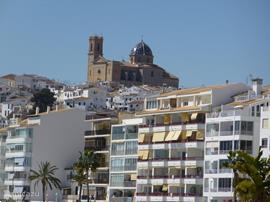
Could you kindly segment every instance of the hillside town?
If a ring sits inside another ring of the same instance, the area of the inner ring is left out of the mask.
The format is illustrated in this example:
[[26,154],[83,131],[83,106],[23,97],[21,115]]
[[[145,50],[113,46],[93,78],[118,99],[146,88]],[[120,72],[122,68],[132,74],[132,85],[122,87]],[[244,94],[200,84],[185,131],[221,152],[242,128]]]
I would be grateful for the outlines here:
[[[71,85],[38,75],[32,74],[19,75],[11,73],[0,77],[0,201],[44,201],[55,201],[74,202],[78,201],[115,202],[170,202],[174,201],[193,202],[235,202],[235,171],[226,165],[231,161],[227,158],[231,151],[241,151],[254,157],[257,157],[260,147],[262,152],[262,158],[268,158],[270,154],[270,85],[263,82],[263,78],[253,76],[248,83],[240,83],[221,82],[214,85],[185,88],[179,88],[182,81],[154,62],[151,48],[142,40],[131,49],[129,62],[108,59],[103,56],[103,36],[89,36],[87,81],[81,84]],[[46,191],[45,197],[41,184],[37,185],[31,181],[31,174],[40,168],[40,162],[48,162],[56,167],[55,174],[61,183],[54,181]],[[80,167],[83,157],[90,154],[89,167]]]

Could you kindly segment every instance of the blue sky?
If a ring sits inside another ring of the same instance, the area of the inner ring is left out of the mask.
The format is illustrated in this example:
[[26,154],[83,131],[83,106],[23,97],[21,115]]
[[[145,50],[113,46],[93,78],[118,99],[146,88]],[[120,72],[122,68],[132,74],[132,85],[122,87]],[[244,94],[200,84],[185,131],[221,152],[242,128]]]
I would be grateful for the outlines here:
[[64,81],[81,82],[86,80],[88,41],[88,36],[96,34],[102,34],[104,38],[104,54],[106,58],[120,60],[127,59],[131,49],[143,36],[144,41],[151,47],[155,57],[154,61],[165,68],[170,72],[180,77],[181,86],[189,87],[194,86],[224,83],[227,79],[231,82],[246,82],[249,74],[262,77],[266,83],[270,83],[270,0],[223,0],[157,1],[153,0],[145,1],[141,0],[135,1],[95,1],[83,0],[79,1],[71,0],[24,0],[0,0],[0,75],[8,73],[36,73]]

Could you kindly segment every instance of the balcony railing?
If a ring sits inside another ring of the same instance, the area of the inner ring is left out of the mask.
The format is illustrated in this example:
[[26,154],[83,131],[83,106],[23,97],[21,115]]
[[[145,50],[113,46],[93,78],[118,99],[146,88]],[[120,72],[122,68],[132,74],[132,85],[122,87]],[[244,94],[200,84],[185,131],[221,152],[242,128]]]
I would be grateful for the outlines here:
[[137,176],[138,179],[202,179],[203,177],[203,175],[184,175],[186,176],[178,175],[155,175],[153,176]]
[[102,147],[98,146],[88,145],[86,143],[85,148],[85,149],[89,149],[95,151],[108,151],[110,147],[109,145],[104,146]]
[[183,197],[202,197],[202,193],[173,193],[159,192],[143,193],[145,192],[141,193],[137,193],[137,196],[168,196]]
[[204,142],[204,140],[202,140],[194,138],[188,138],[190,139],[185,139],[173,141],[169,141],[163,142],[165,141],[161,142],[152,142],[152,140],[150,140],[139,143],[140,145],[147,144],[158,144],[162,143],[163,144],[178,143],[185,143],[200,142]]
[[140,123],[139,128],[146,128],[157,127],[168,126],[183,125],[199,124],[205,124],[205,121],[201,120],[196,120],[194,121],[185,122],[177,121],[179,122],[163,123],[147,124],[141,124]]
[[109,129],[103,129],[101,130],[97,130],[85,131],[85,136],[89,136],[100,135],[104,135],[112,133],[111,132],[111,130]]
[[186,158],[178,157],[163,157],[165,158],[160,158],[144,159],[140,159],[140,158],[137,160],[142,161],[165,161],[163,160],[173,161],[178,160],[183,161],[187,161],[191,160],[190,161],[202,160],[205,158],[201,157],[184,157]]

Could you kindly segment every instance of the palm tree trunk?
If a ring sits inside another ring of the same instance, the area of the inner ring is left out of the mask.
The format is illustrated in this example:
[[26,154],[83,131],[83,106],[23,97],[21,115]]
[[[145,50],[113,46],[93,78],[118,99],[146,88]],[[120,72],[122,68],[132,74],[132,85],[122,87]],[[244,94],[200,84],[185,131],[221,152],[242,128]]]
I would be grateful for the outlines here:
[[237,179],[237,174],[235,169],[233,169],[234,178],[233,179],[233,186],[234,190],[233,195],[233,201],[236,202],[237,202],[237,198],[236,187],[236,182],[237,184],[236,180],[237,181],[236,177]]
[[90,194],[89,183],[88,178],[89,180],[89,169],[86,170],[87,174],[86,172],[87,180],[87,202],[90,202]]
[[80,184],[79,190],[80,188],[79,193],[79,202],[81,202],[81,198],[82,190],[82,184]]
[[46,196],[45,190],[45,186],[46,185],[42,184],[42,192],[43,202],[45,202]]

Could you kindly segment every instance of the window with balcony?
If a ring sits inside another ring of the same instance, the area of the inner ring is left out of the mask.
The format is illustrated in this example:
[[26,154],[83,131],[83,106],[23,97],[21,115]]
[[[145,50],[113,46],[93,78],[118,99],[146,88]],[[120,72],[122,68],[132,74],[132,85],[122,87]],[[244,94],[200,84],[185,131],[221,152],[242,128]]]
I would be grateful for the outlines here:
[[240,143],[240,150],[245,151],[250,154],[252,153],[252,141],[245,140],[241,140]]
[[156,109],[158,107],[157,100],[153,100],[155,101],[147,101],[146,104],[146,108],[149,109]]
[[218,150],[219,144],[217,141],[207,141],[206,144],[206,155],[216,155],[218,154]]
[[268,148],[268,138],[262,138],[261,143],[261,147],[264,148]]
[[113,186],[118,187],[116,186],[122,187],[124,182],[124,174],[111,174],[111,178],[110,185]]
[[218,190],[221,192],[228,192],[232,191],[231,189],[231,185],[232,181],[231,178],[219,178],[218,183]]
[[201,96],[201,104],[203,105],[207,104],[211,104],[211,95],[203,95],[205,96]]
[[165,159],[169,157],[169,151],[167,150],[161,149],[157,149],[159,150],[154,150],[154,159]]
[[233,135],[233,121],[229,121],[225,122],[221,122],[220,125],[220,135],[226,136],[227,135]]
[[244,135],[253,135],[253,122],[243,121],[241,123],[241,134]]
[[126,129],[127,133],[126,131],[126,139],[136,139],[138,136],[138,126],[134,125],[129,125],[131,126],[127,126]]
[[210,137],[211,136],[218,136],[219,130],[219,124],[217,123],[208,123],[206,126],[206,136]]
[[205,173],[217,173],[218,165],[218,161],[214,160],[216,161],[205,161]]
[[112,156],[117,155],[124,155],[125,148],[125,144],[123,143],[112,143],[111,148],[111,154]]
[[133,171],[134,169],[134,172],[137,168],[137,158],[127,158],[129,159],[125,159],[125,169],[123,170],[128,171]]
[[114,128],[113,126],[112,133],[112,140],[115,140],[124,139],[125,132],[125,128],[122,126],[115,126]]
[[232,141],[220,141],[220,154],[226,154],[230,151],[232,151]]
[[126,148],[125,153],[126,155],[137,154],[138,146],[138,142],[136,141],[127,141],[126,144]]
[[25,138],[27,137],[31,138],[33,134],[33,129],[29,128],[18,128],[20,129],[16,129],[15,132],[15,136],[17,137],[21,137]]
[[114,171],[124,171],[124,166],[125,162],[124,158],[112,158],[111,161],[111,170]]
[[231,171],[231,169],[230,169],[225,166],[227,162],[228,164],[229,160],[227,159],[220,159],[219,162],[219,173],[230,173]]

